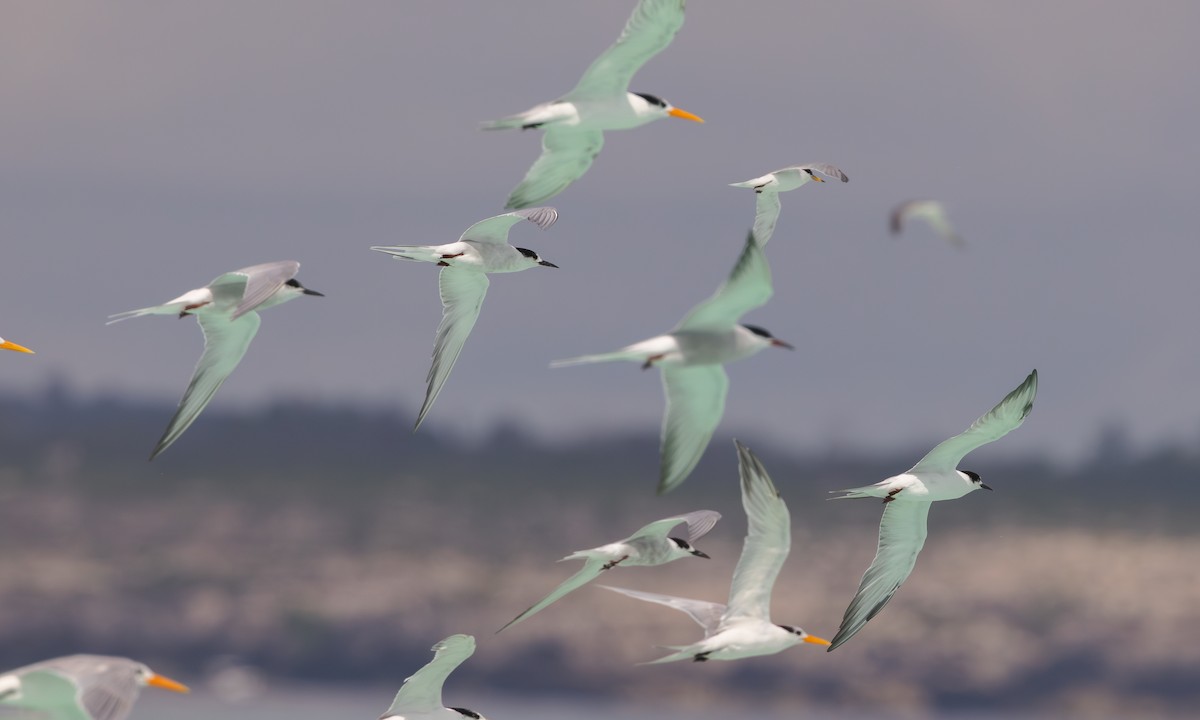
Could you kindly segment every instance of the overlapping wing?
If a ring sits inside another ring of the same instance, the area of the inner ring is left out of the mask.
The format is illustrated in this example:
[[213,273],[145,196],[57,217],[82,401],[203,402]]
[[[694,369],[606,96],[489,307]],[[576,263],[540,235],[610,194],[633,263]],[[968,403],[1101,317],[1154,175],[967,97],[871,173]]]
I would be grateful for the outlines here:
[[661,374],[666,398],[666,406],[662,428],[659,494],[665,494],[683,482],[699,462],[723,414],[728,387],[728,379],[722,365],[702,365],[687,367],[664,367]]
[[766,304],[773,293],[770,268],[760,243],[756,239],[753,230],[748,235],[743,249],[728,279],[721,285],[713,296],[694,307],[673,331],[696,330],[731,330],[746,312]]
[[562,126],[551,126],[544,131],[542,139],[542,153],[531,167],[522,181],[511,193],[506,204],[506,208],[526,208],[543,202],[561,192],[586,172],[603,146],[603,133],[598,130],[585,130]]
[[510,228],[517,223],[526,220],[533,223],[543,230],[549,228],[558,219],[558,213],[554,207],[537,207],[507,213],[489,218],[476,223],[467,229],[460,237],[460,241],[468,241],[480,243],[507,244]]
[[790,550],[790,517],[787,507],[758,458],[740,442],[735,441],[738,453],[743,506],[747,515],[748,529],[739,561],[735,569],[731,585],[727,620],[738,618],[753,618],[769,622],[770,600],[773,586]]

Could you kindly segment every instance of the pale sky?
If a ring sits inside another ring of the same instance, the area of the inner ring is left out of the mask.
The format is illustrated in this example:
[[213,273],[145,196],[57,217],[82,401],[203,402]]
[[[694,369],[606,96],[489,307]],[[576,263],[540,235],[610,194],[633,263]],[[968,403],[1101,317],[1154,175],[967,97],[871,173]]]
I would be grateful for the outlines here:
[[[769,351],[730,366],[731,390],[721,431],[806,448],[894,448],[956,434],[1038,367],[1041,390],[1030,421],[990,452],[1040,451],[1067,458],[1091,448],[1100,425],[1120,421],[1143,446],[1198,435],[1196,291],[1200,101],[1195,82],[1200,5],[1184,2],[965,2],[721,3],[693,0],[675,43],[638,73],[631,89],[658,95],[707,119],[704,125],[669,119],[609,135],[590,173],[553,200],[561,219],[549,231],[518,225],[510,238],[562,267],[494,277],[481,318],[426,426],[473,435],[503,419],[549,438],[658,426],[664,406],[656,374],[627,364],[549,370],[550,360],[612,349],[666,331],[724,280],[753,218],[753,194],[726,185],[801,161],[835,162],[852,180],[783,194],[783,213],[768,252],[777,289],[772,303],[744,318],[797,345],[798,352]],[[37,349],[36,357],[0,356],[0,389],[37,389],[57,375],[82,392],[178,400],[203,345],[195,322],[156,317],[105,327],[106,315],[167,300],[228,270],[282,258],[301,261],[300,281],[327,294],[269,310],[246,358],[209,407],[237,408],[290,396],[400,407],[415,419],[440,311],[435,267],[389,261],[369,245],[451,242],[470,224],[497,213],[538,152],[538,133],[479,133],[477,124],[561,95],[617,36],[634,2],[362,2],[46,3],[31,0],[0,5],[0,335]],[[970,248],[957,252],[920,226],[897,240],[887,235],[887,213],[894,203],[919,196],[943,199]]]

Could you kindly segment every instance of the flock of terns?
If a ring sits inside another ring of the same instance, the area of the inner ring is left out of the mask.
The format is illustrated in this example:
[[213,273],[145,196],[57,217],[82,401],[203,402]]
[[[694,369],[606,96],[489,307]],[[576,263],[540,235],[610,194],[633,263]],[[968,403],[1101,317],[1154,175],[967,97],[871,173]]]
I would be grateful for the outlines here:
[[[925,540],[930,503],[989,488],[975,472],[956,469],[967,453],[1016,429],[1032,409],[1038,382],[1037,370],[963,432],[939,444],[909,470],[872,485],[845,490],[840,498],[879,498],[884,505],[877,551],[831,642],[793,626],[773,623],[769,611],[772,588],[790,549],[790,512],[757,456],[736,440],[742,501],[749,528],[725,604],[611,587],[612,592],[682,610],[703,628],[704,637],[651,662],[727,660],[772,654],[803,642],[834,650],[851,639],[884,607],[911,572]],[[507,213],[477,222],[448,244],[370,248],[402,260],[433,263],[440,267],[439,289],[443,307],[424,399],[414,430],[423,422],[443,388],[481,310],[489,284],[488,274],[556,266],[534,251],[508,244],[509,229],[525,220],[545,230],[558,219],[555,208],[534,206],[561,192],[586,172],[603,145],[603,131],[631,128],[665,117],[704,121],[655,96],[627,90],[633,75],[646,61],[666,47],[683,24],[685,0],[640,0],[617,42],[593,62],[575,88],[561,98],[484,125],[483,129],[541,129],[543,152],[507,200]],[[666,397],[658,493],[670,492],[685,480],[699,462],[721,418],[728,386],[724,365],[771,347],[792,348],[763,328],[740,322],[744,314],[767,303],[773,292],[765,247],[775,230],[781,208],[779,194],[813,182],[848,181],[846,174],[832,164],[816,163],[781,169],[732,186],[756,191],[756,212],[752,227],[728,279],[668,332],[613,351],[554,362],[552,367],[626,360],[660,369]],[[151,461],[182,436],[238,364],[258,330],[261,310],[304,296],[322,296],[297,281],[298,261],[279,261],[235,270],[165,303],[110,316],[109,323],[146,315],[195,316],[205,336],[205,349],[175,413],[150,455]],[[188,688],[132,660],[109,656],[77,655],[40,662],[0,674],[0,718],[7,706],[57,720],[124,720],[143,686],[185,692]],[[564,560],[583,560],[582,569],[497,631],[520,623],[616,566],[656,566],[689,557],[709,557],[694,546],[721,519],[718,512],[703,510],[656,520],[622,540],[568,555]],[[474,637],[459,634],[436,643],[434,659],[405,681],[383,720],[482,718],[473,710],[444,707],[440,692],[447,676],[475,651]],[[900,203],[890,217],[894,234],[912,219],[924,220],[951,244],[964,244],[935,200]],[[30,349],[0,338],[0,348],[29,354]],[[670,534],[681,525],[687,538]]]

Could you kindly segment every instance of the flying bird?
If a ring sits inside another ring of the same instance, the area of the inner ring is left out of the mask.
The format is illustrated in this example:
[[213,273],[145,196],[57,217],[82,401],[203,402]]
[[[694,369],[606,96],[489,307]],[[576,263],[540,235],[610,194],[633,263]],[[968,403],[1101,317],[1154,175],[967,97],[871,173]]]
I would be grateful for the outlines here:
[[319,292],[305,288],[294,278],[301,264],[294,261],[278,261],[252,266],[223,274],[204,287],[192,290],[164,304],[111,315],[108,324],[144,315],[195,316],[205,337],[205,348],[177,410],[148,459],[154,459],[181,436],[209,403],[219,388],[240,362],[260,326],[259,311],[305,295],[324,296]]
[[2,708],[9,707],[35,712],[36,716],[64,720],[124,720],[129,716],[143,685],[183,693],[190,691],[186,686],[152,671],[146,665],[126,658],[81,654],[47,660],[0,674],[0,716],[7,717]]
[[3,338],[0,338],[0,349],[4,349],[23,353],[34,354],[34,351],[30,349],[13,342],[4,340]]
[[477,319],[490,282],[486,274],[516,272],[538,266],[557,268],[555,264],[542,260],[535,251],[509,245],[507,239],[511,227],[522,220],[527,220],[544,230],[553,225],[559,215],[553,207],[540,207],[512,212],[482,220],[468,228],[457,242],[432,246],[377,246],[370,249],[391,255],[396,259],[435,263],[443,268],[439,276],[440,295],[443,307],[443,316],[436,334],[432,365],[427,375],[427,392],[413,431],[420,426],[442,389]]
[[745,313],[766,304],[773,293],[770,270],[763,249],[751,232],[729,277],[712,297],[696,306],[672,331],[628,346],[614,352],[552,362],[552,367],[611,361],[636,361],[645,369],[660,366],[666,398],[666,409],[662,427],[659,495],[668,492],[684,481],[699,461],[723,414],[729,382],[723,365],[752,355],[768,347],[794,348],[761,327],[738,323]]
[[685,0],[640,0],[615,44],[593,62],[573,90],[556,100],[538,105],[525,112],[482,124],[483,130],[543,128],[542,153],[507,200],[506,208],[523,208],[539,204],[561,192],[586,172],[603,145],[604,131],[632,128],[669,116],[700,122],[701,118],[650,94],[629,92],[628,87],[633,75],[652,57],[668,46],[684,20]]
[[1031,411],[1037,390],[1038,376],[1035,368],[1022,383],[986,414],[977,419],[962,433],[939,444],[907,472],[868,486],[839,491],[847,494],[832,499],[882,498],[884,506],[876,556],[862,578],[857,593],[847,608],[840,626],[828,650],[832,651],[849,640],[885,606],[912,571],[927,534],[927,519],[932,501],[956,499],[979,489],[990,490],[977,473],[967,470],[957,470],[957,466],[966,455],[980,446],[996,441],[1021,425]]
[[756,191],[756,214],[753,231],[760,245],[765,245],[773,235],[781,209],[779,193],[796,189],[810,182],[826,182],[823,175],[848,183],[849,177],[834,165],[823,163],[811,163],[781,169],[747,181],[730,184],[734,187],[751,188]]
[[774,624],[770,618],[770,598],[774,584],[791,547],[790,517],[787,507],[758,458],[740,442],[735,441],[738,454],[742,503],[747,516],[748,530],[741,555],[734,572],[728,605],[605,586],[609,589],[635,598],[665,605],[684,612],[704,628],[705,638],[688,646],[667,646],[675,652],[651,662],[662,663],[688,659],[698,662],[710,660],[729,660],[777,653],[802,642],[828,646],[828,641],[809,634],[800,627]]
[[405,680],[389,709],[381,716],[380,720],[462,720],[466,718],[473,720],[485,720],[480,714],[469,709],[444,707],[442,697],[442,687],[449,674],[474,653],[476,644],[473,635],[456,634],[442,640],[431,648],[435,653],[434,659]]
[[965,248],[965,241],[956,231],[950,222],[945,208],[940,202],[933,200],[912,200],[900,204],[894,208],[890,216],[890,226],[892,235],[897,235],[901,233],[906,223],[914,219],[920,219],[927,223],[947,242],[960,248]]
[[[656,521],[644,527],[625,539],[588,550],[577,551],[561,560],[581,559],[586,563],[577,573],[565,581],[547,596],[520,614],[500,629],[497,633],[535,614],[564,596],[598,577],[603,572],[617,566],[652,566],[665,564],[685,557],[694,556],[707,559],[708,555],[694,548],[693,544],[713,527],[721,516],[716,511],[703,510]],[[687,539],[667,535],[671,530],[681,524],[687,524]]]

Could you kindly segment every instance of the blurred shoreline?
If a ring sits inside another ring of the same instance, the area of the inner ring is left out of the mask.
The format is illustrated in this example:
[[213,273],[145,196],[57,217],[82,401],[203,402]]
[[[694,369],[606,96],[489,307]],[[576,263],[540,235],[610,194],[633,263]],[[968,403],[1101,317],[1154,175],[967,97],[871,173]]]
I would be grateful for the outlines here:
[[[765,702],[787,709],[834,706],[861,713],[1014,712],[1083,717],[1167,717],[1200,706],[1200,536],[1190,518],[1197,496],[1197,458],[1180,450],[1140,456],[1107,453],[1071,469],[1013,457],[976,466],[998,491],[933,509],[928,543],[912,576],[890,605],[848,646],[831,655],[804,648],[744,662],[637,667],[656,656],[654,646],[692,641],[699,631],[685,616],[588,587],[497,637],[493,631],[575,570],[561,556],[619,538],[658,517],[708,506],[726,517],[700,545],[714,560],[614,571],[609,583],[698,598],[723,601],[744,530],[731,443],[718,436],[695,476],[666,499],[653,496],[656,437],[595,438],[585,446],[541,447],[510,433],[466,451],[435,431],[414,439],[399,417],[309,406],[281,406],[256,415],[209,414],[157,463],[145,463],[143,452],[171,408],[66,402],[56,406],[0,404],[0,668],[79,651],[130,655],[184,677],[208,677],[230,663],[274,681],[396,684],[427,660],[432,642],[456,631],[479,636],[479,652],[454,675],[463,691],[612,702],[668,701],[698,708],[721,700]],[[756,447],[788,503],[793,517],[793,551],[774,593],[773,618],[829,637],[873,553],[880,508],[874,503],[825,503],[826,490],[871,482],[910,465],[913,459],[864,456],[794,457],[770,447]]]

